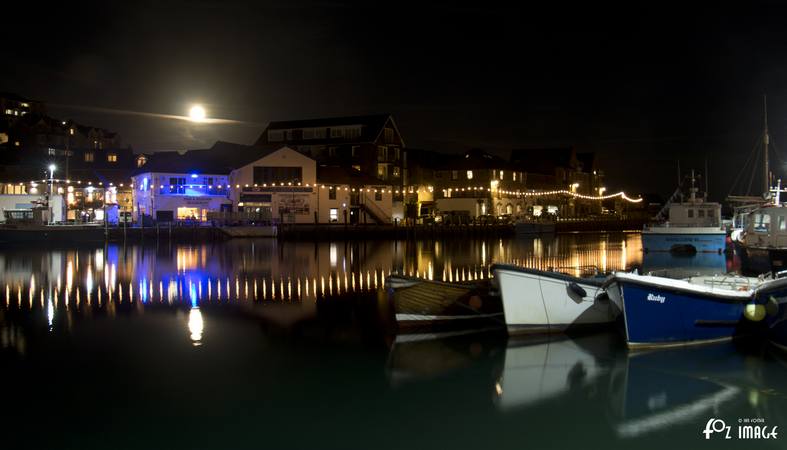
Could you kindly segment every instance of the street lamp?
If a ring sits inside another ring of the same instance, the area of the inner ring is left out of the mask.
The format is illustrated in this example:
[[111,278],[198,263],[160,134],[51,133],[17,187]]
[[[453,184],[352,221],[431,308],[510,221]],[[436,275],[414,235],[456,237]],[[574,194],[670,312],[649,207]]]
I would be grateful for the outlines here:
[[603,194],[606,190],[606,187],[600,187],[599,186],[598,191],[599,196],[603,196]]
[[49,190],[49,194],[47,198],[47,207],[49,211],[49,225],[54,223],[53,211],[51,207],[51,201],[53,194],[53,183],[54,179],[53,178],[54,172],[56,168],[55,164],[50,164],[48,167],[50,174],[49,180],[50,182]]

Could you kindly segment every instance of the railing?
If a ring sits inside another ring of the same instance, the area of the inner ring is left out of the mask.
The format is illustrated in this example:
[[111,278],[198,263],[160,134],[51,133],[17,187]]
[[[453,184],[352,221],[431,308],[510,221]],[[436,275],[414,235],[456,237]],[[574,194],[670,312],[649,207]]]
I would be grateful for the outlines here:
[[178,185],[170,185],[159,189],[159,195],[207,195],[226,196],[229,192],[227,188],[223,186],[222,187],[212,186],[200,186]]

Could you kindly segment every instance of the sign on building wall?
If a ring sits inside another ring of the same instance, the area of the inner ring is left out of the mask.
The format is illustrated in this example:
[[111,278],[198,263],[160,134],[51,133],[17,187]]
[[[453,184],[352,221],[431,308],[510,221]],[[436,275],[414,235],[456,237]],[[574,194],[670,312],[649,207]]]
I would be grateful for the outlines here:
[[280,214],[285,214],[308,215],[310,212],[309,200],[311,195],[307,194],[292,194],[290,195],[286,194],[278,196],[278,210]]

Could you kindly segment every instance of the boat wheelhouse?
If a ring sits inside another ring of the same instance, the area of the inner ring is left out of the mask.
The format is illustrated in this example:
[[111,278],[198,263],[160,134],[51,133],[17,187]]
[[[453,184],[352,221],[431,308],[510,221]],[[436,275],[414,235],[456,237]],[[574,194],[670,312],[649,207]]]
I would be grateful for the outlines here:
[[726,231],[722,223],[721,214],[721,204],[713,202],[708,202],[705,195],[700,198],[697,194],[698,190],[695,186],[695,176],[692,170],[691,179],[691,187],[688,201],[672,201],[684,197],[679,187],[656,218],[660,220],[667,211],[669,220],[661,222],[655,225],[644,227],[642,235],[643,248],[644,252],[655,251],[684,252],[692,253],[699,252],[708,252],[719,253],[723,252],[726,246]]

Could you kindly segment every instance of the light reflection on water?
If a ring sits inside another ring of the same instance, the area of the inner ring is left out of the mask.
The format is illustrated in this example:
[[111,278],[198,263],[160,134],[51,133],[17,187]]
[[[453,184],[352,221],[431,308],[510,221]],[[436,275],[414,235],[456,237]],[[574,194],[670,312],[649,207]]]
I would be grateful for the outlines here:
[[[140,448],[146,445],[127,425],[145,416],[147,432],[160,437],[167,448],[223,448],[252,447],[323,448],[328,441],[342,443],[341,448],[479,448],[570,447],[592,443],[599,448],[661,448],[666,438],[681,446],[697,445],[704,422],[713,415],[732,422],[739,416],[760,416],[787,427],[785,358],[767,351],[755,354],[730,346],[641,354],[626,353],[617,334],[510,340],[498,331],[395,335],[390,327],[392,314],[386,297],[380,294],[386,275],[398,272],[448,281],[488,279],[490,264],[501,262],[580,273],[589,265],[604,271],[679,266],[711,271],[728,265],[724,254],[678,259],[656,254],[642,255],[639,234],[575,235],[546,239],[389,242],[279,243],[275,241],[233,241],[218,244],[59,250],[15,250],[1,253],[0,301],[0,376],[11,389],[5,403],[24,412],[7,425],[43,448],[66,447],[63,438],[80,448],[102,448],[104,436],[84,427],[83,421],[98,423],[105,411],[114,411],[104,433],[124,437],[116,448]],[[47,435],[36,434],[34,424],[48,420],[58,429]],[[221,432],[202,433],[205,422]]]

